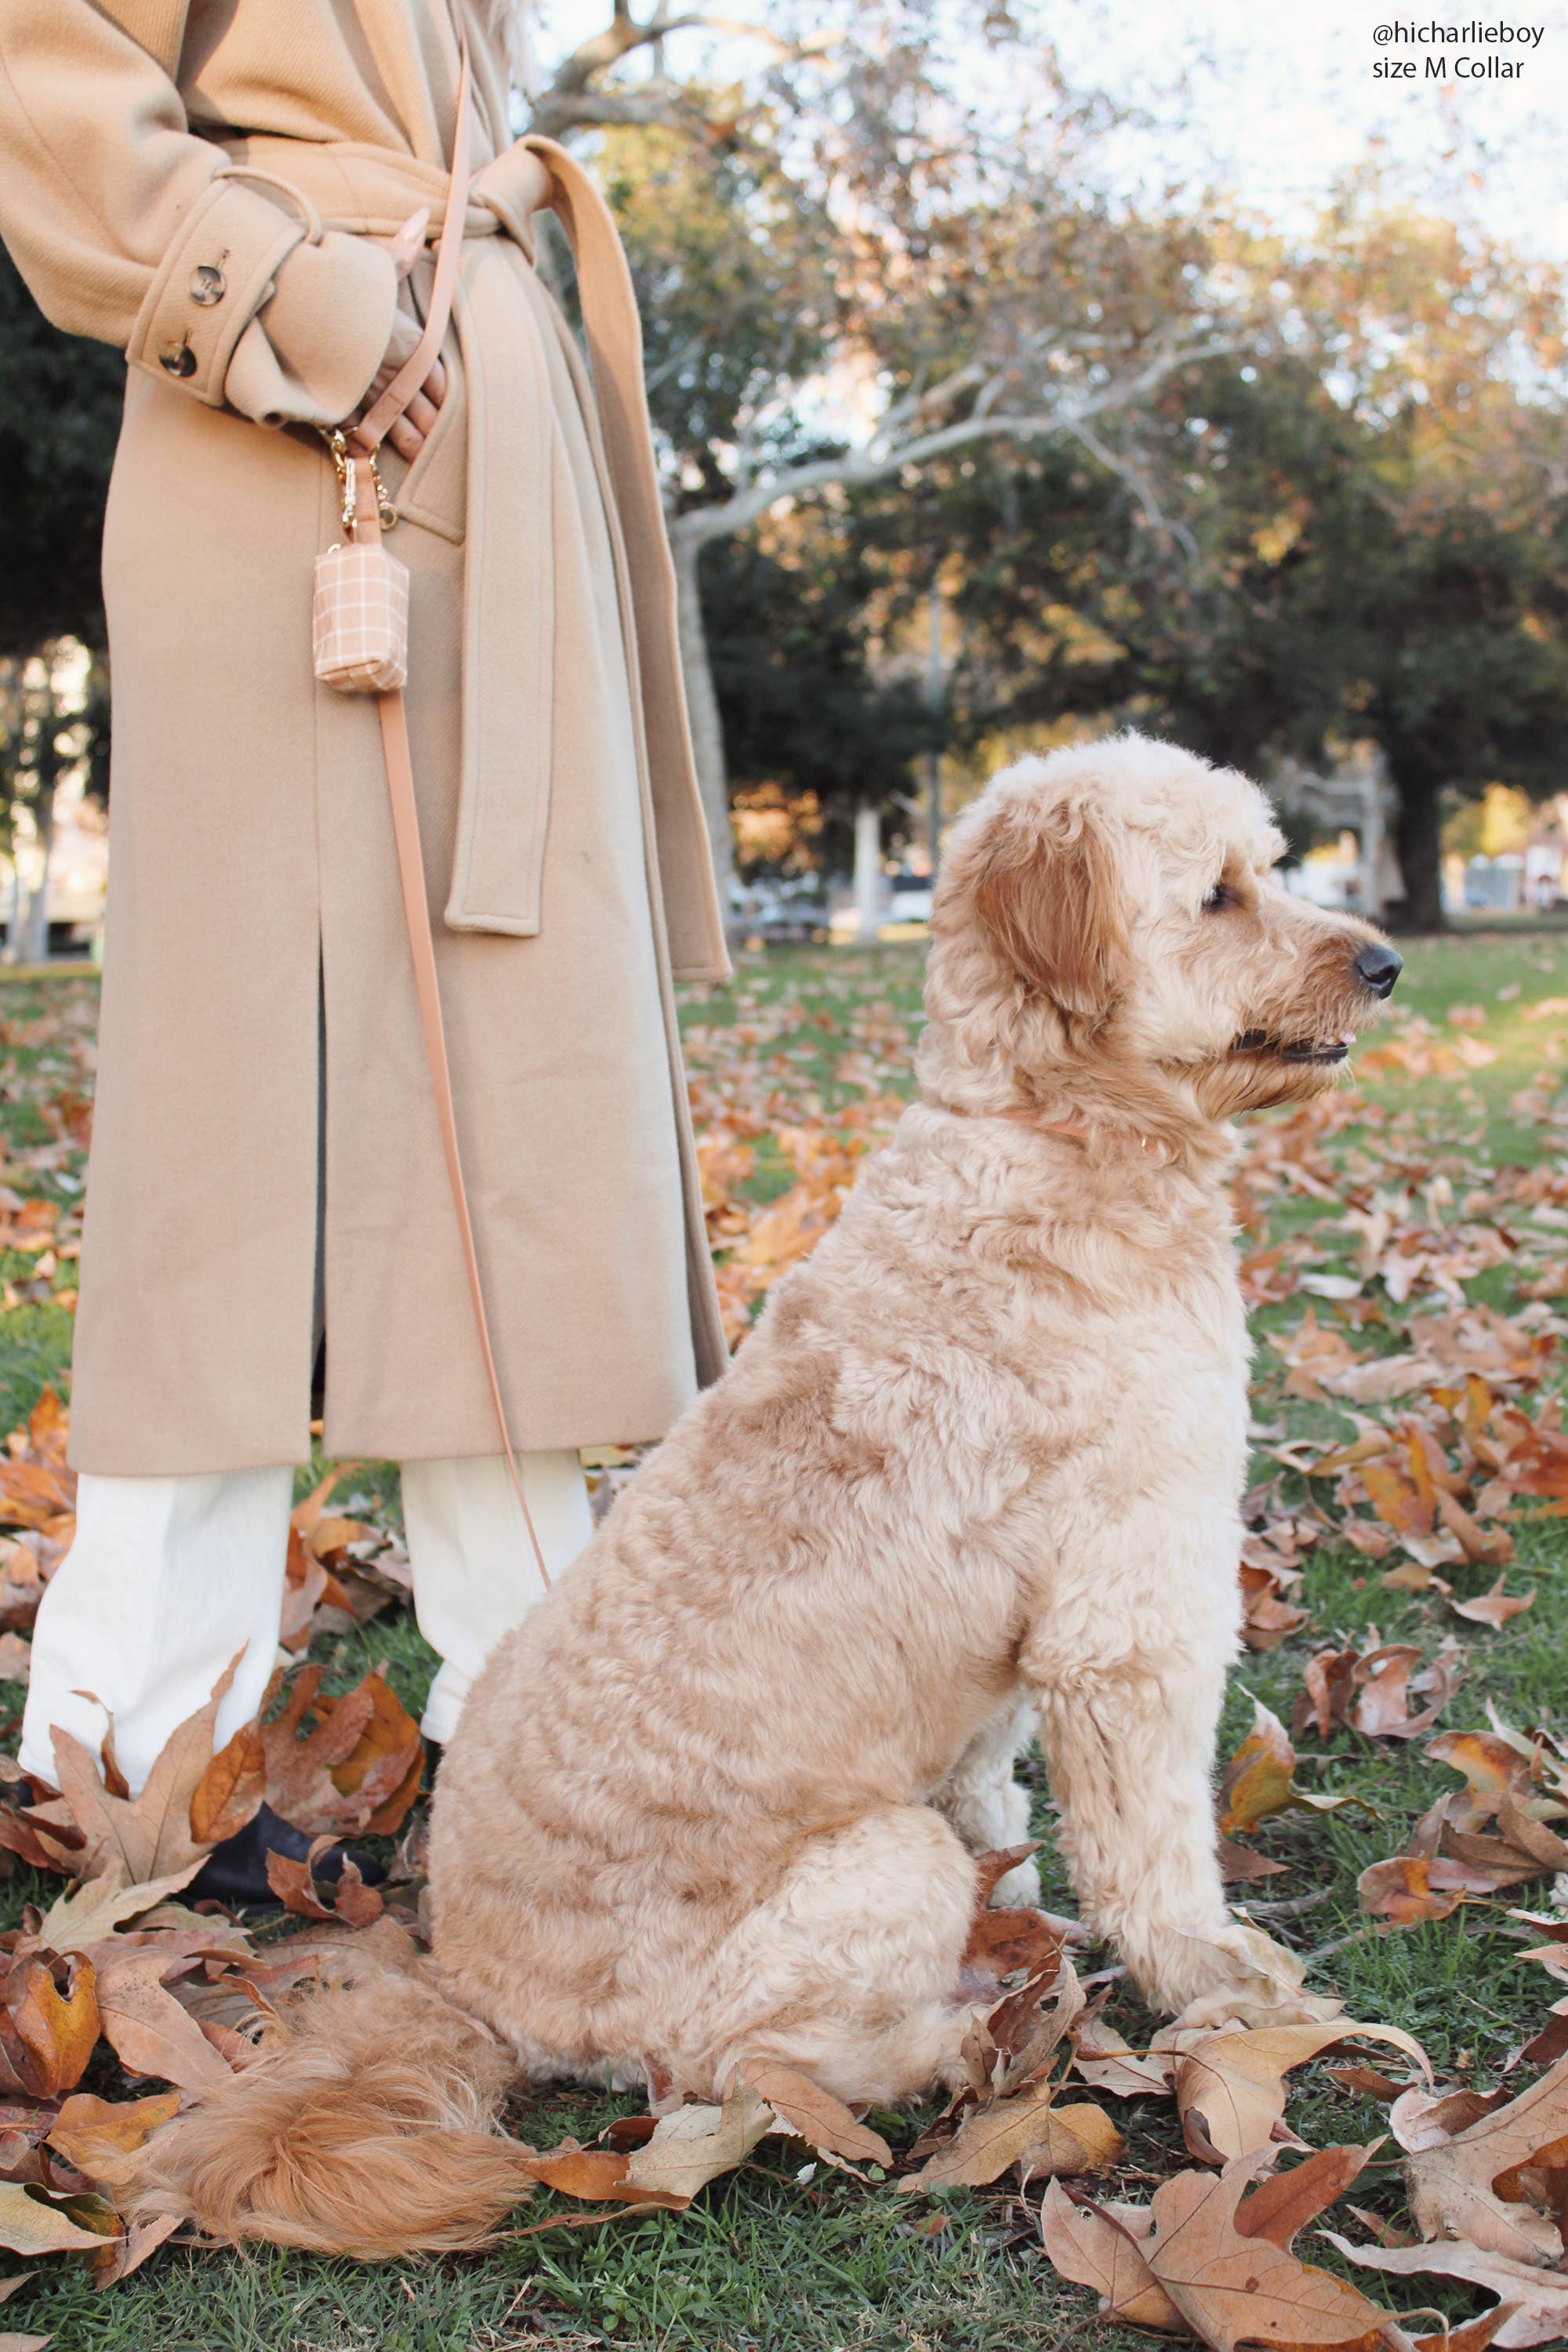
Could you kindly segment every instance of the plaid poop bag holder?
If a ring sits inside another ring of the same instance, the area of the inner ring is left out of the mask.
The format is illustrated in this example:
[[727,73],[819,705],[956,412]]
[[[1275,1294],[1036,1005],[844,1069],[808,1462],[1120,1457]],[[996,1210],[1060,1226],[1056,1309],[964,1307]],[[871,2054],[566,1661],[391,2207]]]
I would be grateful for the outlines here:
[[340,692],[380,694],[403,688],[407,683],[409,578],[408,568],[374,536],[357,537],[358,470],[361,464],[370,468],[380,523],[386,518],[374,457],[355,457],[340,432],[332,434],[330,444],[342,489],[342,520],[346,538],[316,557],[312,609],[312,651],[315,677]]

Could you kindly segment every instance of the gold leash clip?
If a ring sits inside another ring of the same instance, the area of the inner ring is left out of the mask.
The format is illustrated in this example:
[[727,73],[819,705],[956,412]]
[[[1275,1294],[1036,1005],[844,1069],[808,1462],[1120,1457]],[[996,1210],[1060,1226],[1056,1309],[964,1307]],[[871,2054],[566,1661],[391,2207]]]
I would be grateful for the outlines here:
[[[356,466],[360,461],[352,454],[342,429],[318,427],[331,454],[342,492],[342,526],[352,541],[354,535],[354,520],[356,507]],[[390,530],[398,522],[397,509],[386,492],[379,469],[376,453],[370,453],[367,459],[376,496],[379,520],[383,531]]]

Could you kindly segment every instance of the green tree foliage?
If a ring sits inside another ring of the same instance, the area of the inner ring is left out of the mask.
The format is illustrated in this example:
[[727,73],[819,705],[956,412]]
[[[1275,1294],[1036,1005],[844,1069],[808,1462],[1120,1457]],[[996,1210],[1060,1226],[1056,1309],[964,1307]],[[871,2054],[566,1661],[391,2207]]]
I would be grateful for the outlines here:
[[907,792],[911,763],[931,739],[931,722],[913,677],[879,672],[869,620],[877,573],[864,549],[821,527],[791,533],[789,545],[763,547],[752,537],[718,543],[709,551],[704,582],[710,653],[732,784],[778,783],[790,797],[812,793],[824,814],[817,854],[830,869],[848,863],[855,805],[866,800],[886,808]]
[[931,470],[915,496],[881,501],[876,528],[884,546],[910,545],[910,602],[923,550],[948,549],[965,648],[952,698],[954,729],[971,738],[1082,716],[1150,725],[1210,757],[1258,771],[1285,754],[1321,759],[1335,740],[1371,737],[1381,746],[1400,801],[1397,835],[1410,926],[1440,926],[1438,824],[1443,794],[1478,794],[1500,779],[1541,796],[1568,780],[1568,631],[1564,631],[1568,493],[1561,465],[1560,293],[1543,275],[1488,247],[1467,303],[1467,249],[1449,225],[1375,215],[1352,225],[1338,217],[1296,270],[1267,247],[1245,257],[1277,287],[1275,323],[1233,355],[1173,373],[1142,406],[1110,472],[1058,446],[972,454]]
[[69,634],[100,649],[105,641],[99,561],[103,509],[124,394],[125,364],[120,354],[99,343],[64,335],[44,320],[7,256],[0,247],[0,656],[25,656],[53,638]]

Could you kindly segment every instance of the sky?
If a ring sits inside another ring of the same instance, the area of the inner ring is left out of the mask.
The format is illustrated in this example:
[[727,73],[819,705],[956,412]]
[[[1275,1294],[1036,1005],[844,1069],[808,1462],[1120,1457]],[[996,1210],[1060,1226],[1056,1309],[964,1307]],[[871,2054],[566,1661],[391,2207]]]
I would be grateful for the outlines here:
[[[1489,0],[1439,0],[1416,12],[1405,1],[1333,0],[1056,0],[1042,13],[1074,81],[1146,106],[1156,119],[1149,129],[1126,135],[1121,161],[1129,176],[1215,176],[1249,205],[1287,227],[1308,217],[1335,178],[1377,143],[1403,185],[1445,205],[1471,205],[1482,225],[1526,251],[1568,264],[1568,0],[1536,0],[1516,10]],[[543,64],[608,21],[609,0],[541,0],[537,46]],[[715,49],[712,36],[691,31],[670,42],[670,65],[681,72]],[[767,21],[767,0],[716,0],[716,12],[737,23]],[[720,41],[715,62],[734,74],[755,57],[745,43]],[[1485,150],[1479,172],[1455,180],[1456,132],[1467,154],[1477,139]],[[1458,60],[1520,64],[1515,76],[1462,71]],[[1410,33],[1439,26],[1465,36],[1457,41],[1412,40]],[[1475,38],[1476,28],[1524,35],[1512,40]],[[1415,77],[1373,70],[1414,62]],[[1441,79],[1427,71],[1429,58],[1447,62]],[[976,48],[976,78],[984,74],[984,54]]]

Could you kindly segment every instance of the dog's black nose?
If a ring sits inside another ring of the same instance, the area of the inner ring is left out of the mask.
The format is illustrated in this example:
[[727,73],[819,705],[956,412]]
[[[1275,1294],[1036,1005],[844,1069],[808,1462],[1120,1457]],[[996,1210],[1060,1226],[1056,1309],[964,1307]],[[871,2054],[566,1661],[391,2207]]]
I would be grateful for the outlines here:
[[1385,999],[1389,996],[1403,968],[1403,958],[1385,943],[1373,942],[1363,948],[1354,960],[1354,971],[1366,988],[1379,998]]

